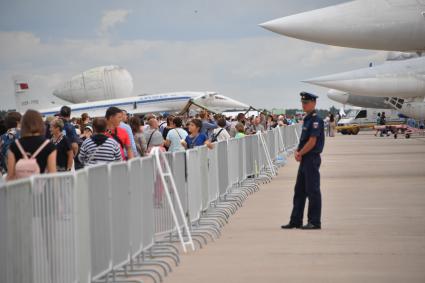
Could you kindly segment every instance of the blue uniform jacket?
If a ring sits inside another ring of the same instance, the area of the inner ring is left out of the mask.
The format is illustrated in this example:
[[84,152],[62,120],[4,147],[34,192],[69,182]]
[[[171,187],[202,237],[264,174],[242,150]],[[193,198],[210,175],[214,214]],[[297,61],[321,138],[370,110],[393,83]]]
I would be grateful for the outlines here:
[[313,136],[317,137],[317,141],[315,147],[309,152],[307,154],[313,153],[318,154],[322,153],[324,145],[324,124],[323,120],[319,117],[315,111],[306,116],[303,121],[303,125],[302,132],[299,143],[298,150],[301,150],[305,145],[309,139],[309,138]]

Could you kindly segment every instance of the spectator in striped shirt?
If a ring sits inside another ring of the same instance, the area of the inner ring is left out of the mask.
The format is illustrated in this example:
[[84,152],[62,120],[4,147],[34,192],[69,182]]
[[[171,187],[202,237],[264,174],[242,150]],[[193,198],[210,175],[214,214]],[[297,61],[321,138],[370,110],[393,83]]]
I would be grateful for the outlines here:
[[107,128],[107,122],[105,118],[95,118],[93,122],[93,126],[94,134],[91,138],[86,139],[82,144],[78,158],[79,158],[80,162],[86,166],[117,161],[121,161],[122,159],[121,151],[120,146],[115,140],[105,135]]

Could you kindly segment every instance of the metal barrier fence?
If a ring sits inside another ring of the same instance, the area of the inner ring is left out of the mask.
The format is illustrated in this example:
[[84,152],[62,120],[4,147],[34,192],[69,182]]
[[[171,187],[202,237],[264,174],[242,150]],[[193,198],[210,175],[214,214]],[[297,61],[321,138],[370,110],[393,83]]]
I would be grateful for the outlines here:
[[[87,282],[120,278],[134,274],[126,271],[129,265],[133,271],[142,254],[165,240],[172,241],[178,224],[172,216],[172,212],[164,193],[164,184],[160,181],[154,157],[150,156],[125,162],[97,165],[75,172],[40,175],[27,179],[6,183],[0,187],[0,282],[26,283]],[[166,160],[170,166],[177,193],[169,191],[172,205],[176,204],[176,197],[180,199],[184,214],[192,224],[199,223],[205,213],[214,209],[215,215],[227,215],[234,210],[235,204],[245,197],[244,184],[249,179],[253,180],[271,169],[268,159],[275,160],[281,155],[293,151],[297,145],[302,125],[295,125],[275,129],[262,134],[266,148],[262,144],[260,136],[256,135],[215,143],[212,150],[201,147],[184,152],[166,153]],[[207,227],[212,228],[216,223],[209,222]]]

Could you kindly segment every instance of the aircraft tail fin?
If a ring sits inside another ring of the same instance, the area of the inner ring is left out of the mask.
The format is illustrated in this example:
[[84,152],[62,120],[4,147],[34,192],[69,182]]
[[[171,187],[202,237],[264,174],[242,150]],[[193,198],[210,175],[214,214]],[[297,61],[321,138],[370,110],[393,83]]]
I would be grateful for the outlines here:
[[17,112],[23,113],[29,109],[33,109],[37,110],[41,108],[38,98],[33,97],[32,92],[32,85],[29,81],[29,77],[19,75],[13,77],[14,89],[14,94],[16,109]]
[[60,105],[61,101],[57,98],[53,97],[47,89],[48,89],[38,77],[33,77],[22,75],[16,75],[12,77],[13,81],[14,87],[15,108],[17,112],[23,113],[29,109],[39,110]]

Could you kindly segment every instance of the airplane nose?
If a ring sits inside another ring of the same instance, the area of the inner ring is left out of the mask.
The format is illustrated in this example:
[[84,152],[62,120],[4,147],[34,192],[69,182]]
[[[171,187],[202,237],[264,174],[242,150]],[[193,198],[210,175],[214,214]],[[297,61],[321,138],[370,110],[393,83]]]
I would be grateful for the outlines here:
[[349,94],[347,93],[341,92],[337,90],[332,89],[330,90],[329,90],[327,94],[328,98],[334,101],[338,102],[342,104],[346,104],[348,102]]
[[[406,4],[402,1],[396,1],[376,0],[374,1],[354,1],[288,16],[263,23],[260,26],[273,32],[286,36],[308,41],[330,45],[365,49],[388,50],[398,50],[402,51],[415,50],[423,50],[425,42],[424,31],[423,18],[417,10],[422,10],[418,1],[405,1],[411,4],[401,7]],[[393,5],[387,2],[394,2],[398,5]],[[395,32],[397,30],[402,32]]]
[[377,74],[372,73],[371,67],[367,69],[363,69],[334,74],[325,76],[318,77],[306,80],[303,81],[303,82],[324,87],[332,89],[337,89],[343,91],[350,92],[353,85],[361,84],[362,85],[370,79],[374,78]]
[[262,27],[273,32],[283,35],[304,40],[318,42],[331,40],[335,37],[341,36],[338,26],[338,21],[333,20],[334,17],[340,18],[339,13],[335,12],[334,6],[322,9],[301,13],[280,18],[265,22],[259,25]]
[[307,29],[302,15],[298,14],[269,21],[259,24],[259,26],[268,30],[279,34],[297,38],[302,38],[303,30]]

